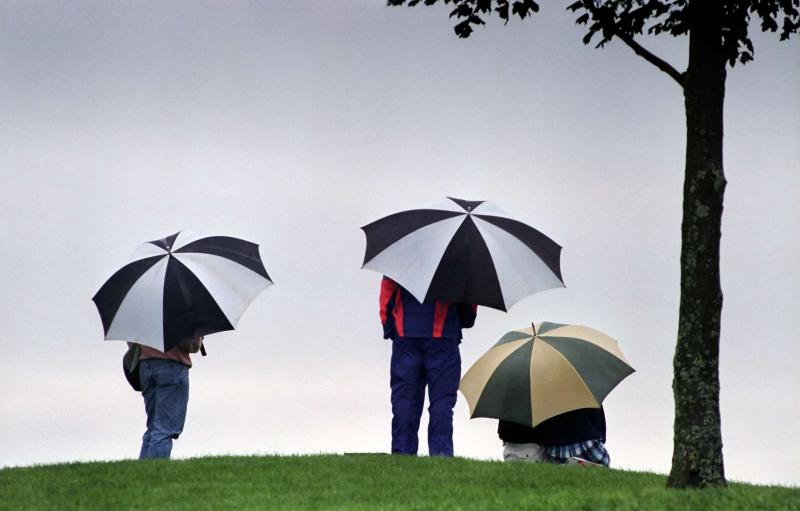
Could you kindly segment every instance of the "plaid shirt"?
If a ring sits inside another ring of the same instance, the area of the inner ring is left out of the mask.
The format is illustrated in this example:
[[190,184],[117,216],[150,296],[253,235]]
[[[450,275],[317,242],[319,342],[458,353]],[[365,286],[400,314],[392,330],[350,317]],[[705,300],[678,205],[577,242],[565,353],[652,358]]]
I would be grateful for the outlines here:
[[576,457],[607,466],[610,464],[610,457],[603,443],[598,440],[589,440],[572,444],[551,446],[546,447],[547,454],[553,462],[560,463],[565,463],[570,457]]

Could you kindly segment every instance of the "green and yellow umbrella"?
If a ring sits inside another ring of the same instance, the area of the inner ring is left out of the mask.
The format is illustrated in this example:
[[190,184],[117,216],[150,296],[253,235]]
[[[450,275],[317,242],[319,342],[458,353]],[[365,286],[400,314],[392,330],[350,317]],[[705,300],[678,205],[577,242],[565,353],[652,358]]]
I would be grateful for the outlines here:
[[599,408],[606,395],[634,370],[628,363],[615,340],[599,331],[583,326],[544,322],[525,329],[508,332],[486,353],[474,363],[461,380],[460,389],[468,402],[472,418],[484,417],[501,419],[533,427],[556,415],[583,408]]

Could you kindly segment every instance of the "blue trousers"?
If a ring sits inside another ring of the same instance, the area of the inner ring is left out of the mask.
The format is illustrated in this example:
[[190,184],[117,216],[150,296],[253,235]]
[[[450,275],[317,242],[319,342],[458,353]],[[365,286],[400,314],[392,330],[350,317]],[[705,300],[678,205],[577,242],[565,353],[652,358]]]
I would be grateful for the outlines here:
[[142,439],[139,459],[158,458],[170,458],[173,440],[178,438],[184,427],[188,403],[189,389],[188,367],[173,361],[157,359],[146,359],[140,361],[139,369],[143,395],[147,417],[147,427]]
[[392,410],[392,453],[416,455],[418,448],[418,432],[424,404],[425,387],[428,387],[429,407],[428,446],[430,456],[453,456],[453,409],[456,402],[461,370],[461,362],[457,339],[398,337],[393,341],[390,378]]

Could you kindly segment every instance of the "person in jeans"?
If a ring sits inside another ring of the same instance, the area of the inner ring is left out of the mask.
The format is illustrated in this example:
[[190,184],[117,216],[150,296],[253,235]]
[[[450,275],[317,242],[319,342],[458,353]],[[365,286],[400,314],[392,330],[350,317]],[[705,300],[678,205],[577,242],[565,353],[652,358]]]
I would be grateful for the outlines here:
[[392,454],[416,455],[418,448],[418,432],[424,404],[425,390],[427,386],[429,399],[428,447],[430,456],[453,456],[453,411],[456,401],[461,372],[459,346],[462,336],[462,328],[472,328],[476,315],[476,306],[437,301],[432,303],[420,303],[410,293],[388,277],[384,277],[381,284],[380,301],[380,317],[383,327],[384,339],[392,339],[392,353],[390,367],[390,377],[392,412]]
[[183,431],[186,416],[189,394],[189,380],[188,371],[192,364],[190,354],[199,352],[204,338],[200,336],[185,342],[165,353],[141,344],[139,371],[147,419],[147,427],[142,439],[139,459],[160,458],[170,458],[173,442]]
[[603,407],[599,408],[584,408],[558,415],[544,421],[533,428],[502,420],[498,423],[498,434],[504,445],[504,460],[509,461],[523,460],[528,461],[549,461],[555,463],[565,463],[572,458],[576,458],[607,467],[610,463],[610,456],[605,446],[606,436],[606,425]]

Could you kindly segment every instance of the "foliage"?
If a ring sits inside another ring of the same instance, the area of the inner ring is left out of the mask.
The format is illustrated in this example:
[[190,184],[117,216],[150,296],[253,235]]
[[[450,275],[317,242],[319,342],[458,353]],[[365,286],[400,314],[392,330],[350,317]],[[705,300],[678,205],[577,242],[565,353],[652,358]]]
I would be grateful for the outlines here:
[[370,455],[262,457],[219,457],[184,460],[160,460],[65,464],[0,470],[0,510],[61,510],[156,509],[160,510],[327,509],[367,510],[382,509],[522,509],[531,510],[620,509],[669,509],[738,510],[800,509],[800,489],[733,484],[726,489],[694,490],[666,490],[664,475],[541,464],[511,464],[463,459],[422,458],[374,454]]
[[[629,38],[646,33],[654,35],[665,33],[675,36],[686,35],[689,30],[689,10],[692,3],[688,0],[577,0],[566,8],[579,14],[575,23],[587,25],[588,30],[582,41],[587,45],[597,33],[599,40],[596,47],[602,47],[614,37]],[[787,39],[800,29],[800,0],[724,0],[723,5],[723,45],[726,60],[733,66],[737,61],[743,64],[753,59],[754,49],[749,33],[751,17],[759,18],[762,31],[779,32],[781,40]],[[539,10],[539,4],[533,0],[388,0],[388,5],[398,6],[403,5],[414,6],[420,3],[431,5],[440,2],[454,6],[450,16],[460,20],[453,28],[459,37],[465,38],[470,36],[474,27],[485,24],[484,17],[495,13],[507,23],[510,17],[517,16],[522,20]]]

